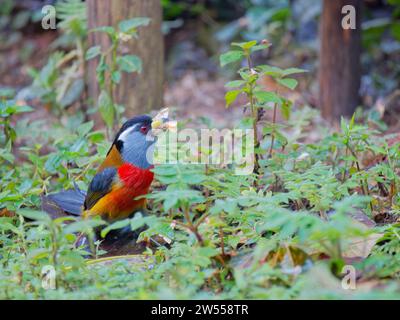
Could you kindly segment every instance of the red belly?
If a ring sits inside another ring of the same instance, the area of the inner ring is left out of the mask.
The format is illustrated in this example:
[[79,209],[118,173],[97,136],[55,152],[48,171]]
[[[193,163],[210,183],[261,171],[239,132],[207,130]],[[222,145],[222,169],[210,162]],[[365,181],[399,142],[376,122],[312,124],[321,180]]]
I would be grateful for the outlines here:
[[130,164],[124,164],[118,168],[118,175],[120,182],[114,185],[111,191],[103,197],[88,211],[84,213],[84,217],[100,215],[107,220],[116,220],[126,218],[136,211],[138,211],[146,206],[146,198],[134,199],[147,194],[153,179],[154,175],[149,169],[144,170],[136,167]]

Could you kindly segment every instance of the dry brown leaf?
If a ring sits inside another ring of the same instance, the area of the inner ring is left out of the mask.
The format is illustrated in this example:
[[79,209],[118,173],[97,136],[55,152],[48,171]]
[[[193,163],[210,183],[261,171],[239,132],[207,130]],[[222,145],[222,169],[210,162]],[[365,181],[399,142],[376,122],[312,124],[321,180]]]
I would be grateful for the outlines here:
[[10,211],[6,208],[2,209],[0,211],[0,217],[13,217],[15,216],[15,212],[11,211]]
[[360,258],[358,257],[364,258],[368,257],[376,243],[383,235],[378,233],[375,233],[370,235],[366,238],[355,238],[351,240],[348,244],[346,250],[341,254],[345,258]]

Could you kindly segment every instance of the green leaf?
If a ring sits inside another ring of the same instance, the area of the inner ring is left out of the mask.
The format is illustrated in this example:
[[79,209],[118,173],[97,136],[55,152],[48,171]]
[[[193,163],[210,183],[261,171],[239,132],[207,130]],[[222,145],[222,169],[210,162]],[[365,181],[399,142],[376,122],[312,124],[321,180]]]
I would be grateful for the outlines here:
[[20,209],[19,208],[18,213],[26,218],[33,220],[34,220],[46,222],[52,221],[51,220],[48,214],[44,212],[34,210],[30,209]]
[[63,233],[65,234],[69,234],[77,232],[83,232],[85,233],[98,227],[106,224],[106,222],[100,219],[85,219],[87,220],[82,220],[74,222],[69,224],[63,229]]
[[291,101],[285,100],[282,104],[281,108],[282,114],[285,120],[289,120],[291,111],[292,103]]
[[223,67],[228,64],[235,62],[241,59],[244,55],[245,54],[241,51],[228,51],[220,56],[220,63],[221,67]]
[[94,46],[90,48],[86,51],[85,59],[88,60],[92,59],[101,54],[101,47],[99,46]]
[[308,72],[307,70],[296,68],[287,68],[289,69],[284,69],[282,74],[284,75],[282,76],[286,76],[294,74],[304,73]]
[[254,95],[258,101],[258,102],[262,104],[270,102],[277,103],[282,103],[282,101],[280,97],[275,93],[273,92],[261,91],[258,91],[254,92]]
[[28,259],[32,261],[37,261],[44,258],[48,257],[51,251],[49,249],[43,248],[38,248],[29,252]]
[[262,50],[268,49],[271,45],[272,44],[259,44],[261,45],[257,45],[251,48],[251,53]]
[[287,78],[283,79],[277,79],[277,82],[283,86],[284,86],[292,90],[293,90],[297,87],[298,83],[298,81],[294,79],[290,78]]
[[3,102],[0,99],[0,117],[7,117],[11,115],[16,114],[35,111],[32,107],[25,105],[18,105],[16,101],[12,100],[8,100]]
[[146,26],[150,24],[151,19],[146,17],[138,17],[127,20],[121,21],[119,24],[119,29],[124,33],[129,33],[133,31],[135,31],[136,28],[140,26]]
[[281,69],[277,67],[266,65],[261,65],[257,67],[264,75],[268,75],[275,78],[276,77],[280,77],[282,76],[284,71]]
[[242,91],[240,90],[232,90],[234,91],[230,91],[225,94],[226,107],[228,107],[236,100],[238,96]]
[[91,32],[104,32],[111,36],[115,36],[116,35],[116,31],[113,27],[109,26],[100,26],[102,27],[98,27],[91,30]]
[[257,41],[255,40],[251,40],[253,41],[245,42],[239,42],[241,43],[236,42],[232,43],[232,46],[234,46],[242,48],[243,50],[247,50],[255,46],[256,44],[257,46]]
[[105,56],[103,54],[100,59],[100,61],[96,69],[97,79],[100,86],[100,87],[104,86],[105,80],[105,71],[109,68],[105,60]]
[[167,211],[172,208],[176,206],[179,202],[179,199],[174,197],[167,197],[164,202],[163,207],[165,211]]
[[114,83],[119,84],[121,79],[121,72],[117,70],[112,73],[111,78]]
[[15,113],[22,113],[31,112],[35,110],[31,107],[26,105],[17,105],[15,109]]
[[7,88],[0,88],[0,97],[3,98],[12,98],[15,94],[15,89],[6,87]]
[[70,85],[68,89],[60,100],[59,102],[60,106],[64,108],[68,106],[73,104],[74,102],[78,101],[82,94],[84,90],[84,81],[82,78],[78,78]]
[[0,157],[9,162],[12,164],[14,162],[15,158],[13,154],[8,152],[5,152],[4,149],[0,149]]
[[130,226],[132,231],[134,231],[142,227],[146,224],[146,217],[143,217],[142,213],[141,212],[137,212],[134,217],[130,220]]
[[233,80],[235,81],[231,81],[225,84],[225,87],[230,88],[236,88],[240,87],[246,83],[245,81],[241,80]]
[[88,136],[87,136],[90,141],[91,142],[96,144],[97,143],[104,141],[105,138],[103,133],[101,132],[96,131],[88,134]]
[[391,27],[391,32],[394,38],[398,41],[400,41],[400,22],[395,22],[397,23],[393,23]]
[[80,125],[79,126],[76,130],[77,130],[78,135],[81,137],[83,137],[90,132],[94,125],[94,123],[93,121],[89,121],[89,122],[84,123]]
[[121,229],[129,225],[130,223],[130,219],[125,219],[113,223],[105,228],[101,231],[101,237],[104,238],[105,238],[108,233],[113,230]]
[[107,126],[107,127],[111,128],[113,124],[114,120],[114,108],[113,103],[108,93],[104,90],[102,90],[98,99],[98,108],[101,115]]
[[140,58],[138,56],[134,55],[124,55],[126,56],[118,57],[117,59],[117,63],[122,71],[129,72],[127,73],[134,72],[139,72],[139,74],[142,70],[142,62]]

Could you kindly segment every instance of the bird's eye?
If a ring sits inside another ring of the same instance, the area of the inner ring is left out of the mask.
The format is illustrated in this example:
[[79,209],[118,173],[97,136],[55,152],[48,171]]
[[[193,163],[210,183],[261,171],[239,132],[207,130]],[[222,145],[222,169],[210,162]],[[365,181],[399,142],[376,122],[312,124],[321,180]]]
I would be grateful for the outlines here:
[[144,125],[140,128],[140,132],[144,134],[147,134],[148,130],[149,132],[149,127]]

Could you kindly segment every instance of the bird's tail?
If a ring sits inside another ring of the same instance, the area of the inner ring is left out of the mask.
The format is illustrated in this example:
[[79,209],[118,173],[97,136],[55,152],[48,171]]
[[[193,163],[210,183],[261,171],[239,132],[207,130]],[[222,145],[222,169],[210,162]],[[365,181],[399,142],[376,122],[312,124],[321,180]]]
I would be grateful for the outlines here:
[[59,209],[67,213],[78,216],[81,215],[84,202],[87,193],[82,190],[75,184],[75,188],[73,189],[62,191],[58,193],[48,195],[42,198],[42,207],[51,205],[55,205]]

